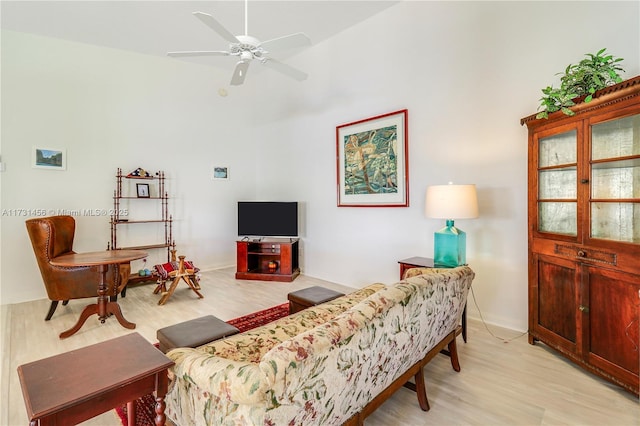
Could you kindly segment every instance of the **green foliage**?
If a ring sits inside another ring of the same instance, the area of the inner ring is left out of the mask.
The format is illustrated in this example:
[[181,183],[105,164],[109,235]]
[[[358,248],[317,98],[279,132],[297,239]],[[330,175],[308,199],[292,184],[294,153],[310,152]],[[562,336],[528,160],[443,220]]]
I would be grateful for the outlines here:
[[575,113],[569,108],[575,104],[574,99],[584,96],[583,102],[587,103],[591,101],[594,93],[598,90],[623,81],[618,72],[625,72],[618,64],[624,59],[605,54],[606,49],[604,48],[594,54],[586,54],[586,58],[576,64],[570,64],[562,75],[560,88],[554,88],[550,86],[542,90],[544,96],[540,99],[541,103],[539,109],[543,109],[536,116],[536,118],[548,118],[548,114],[559,110],[570,117]]

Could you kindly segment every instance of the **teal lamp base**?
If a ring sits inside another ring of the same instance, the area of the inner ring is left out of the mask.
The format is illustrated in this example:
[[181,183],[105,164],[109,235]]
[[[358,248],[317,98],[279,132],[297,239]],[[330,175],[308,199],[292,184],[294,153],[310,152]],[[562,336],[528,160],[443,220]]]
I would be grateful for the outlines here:
[[445,227],[434,233],[434,266],[447,268],[450,267],[455,267],[466,264],[466,233],[454,226],[454,220],[447,220]]

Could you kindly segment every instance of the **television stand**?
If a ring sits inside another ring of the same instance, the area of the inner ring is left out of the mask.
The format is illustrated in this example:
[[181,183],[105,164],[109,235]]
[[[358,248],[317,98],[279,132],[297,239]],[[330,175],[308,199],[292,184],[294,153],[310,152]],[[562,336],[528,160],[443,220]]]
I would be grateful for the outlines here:
[[249,241],[245,240],[237,241],[237,271],[235,275],[235,279],[271,281],[291,282],[300,274],[298,253],[299,249],[299,239],[295,238],[280,239],[274,238],[263,238],[257,241]]

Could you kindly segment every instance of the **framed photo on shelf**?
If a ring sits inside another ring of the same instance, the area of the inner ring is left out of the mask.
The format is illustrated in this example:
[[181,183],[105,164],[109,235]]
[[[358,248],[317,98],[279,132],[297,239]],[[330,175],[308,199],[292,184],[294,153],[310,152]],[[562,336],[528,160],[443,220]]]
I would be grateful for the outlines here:
[[150,195],[149,184],[141,183],[137,183],[136,185],[137,193],[137,197],[140,198],[150,198]]
[[66,170],[66,164],[67,158],[65,149],[55,148],[35,147],[34,145],[32,152],[32,168],[35,168],[51,170]]
[[338,207],[407,207],[409,203],[408,194],[408,139],[407,135],[408,111],[405,109],[341,125],[336,127]]

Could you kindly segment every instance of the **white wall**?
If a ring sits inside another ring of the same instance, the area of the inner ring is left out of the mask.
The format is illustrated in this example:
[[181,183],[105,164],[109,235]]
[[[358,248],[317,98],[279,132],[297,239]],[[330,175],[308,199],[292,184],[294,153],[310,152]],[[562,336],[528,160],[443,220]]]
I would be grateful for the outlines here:
[[[27,234],[21,209],[43,209],[49,214],[63,210],[112,209],[116,168],[121,167],[125,174],[139,166],[151,171],[165,170],[170,210],[175,220],[173,234],[179,252],[188,255],[204,269],[235,264],[235,202],[237,197],[250,198],[255,196],[252,140],[244,135],[248,129],[241,114],[247,101],[240,96],[222,98],[217,93],[220,79],[229,77],[216,69],[167,58],[161,58],[8,31],[2,31],[2,161],[7,165],[2,180],[2,260],[0,301],[4,304],[46,297]],[[76,251],[104,250],[110,238],[109,216],[88,217],[81,214],[76,217],[77,227],[74,247]],[[68,156],[67,171],[31,169],[31,151],[33,145],[65,148]],[[211,181],[212,165],[228,166],[233,174],[229,181]],[[134,200],[130,206],[130,219],[148,219],[160,211],[138,213],[142,201]],[[152,251],[147,266],[166,260],[166,252]],[[140,243],[162,242],[163,234],[158,232],[159,241],[152,239]],[[153,225],[139,225],[154,234]],[[245,178],[234,180],[233,173]],[[143,264],[133,264],[135,270]]]
[[[542,88],[557,81],[556,73],[602,47],[625,60],[626,78],[640,74],[640,10],[637,2],[409,2],[401,3],[288,61],[312,75],[301,85],[273,72],[254,73],[244,86],[225,99],[217,96],[217,82],[228,80],[228,74],[194,64],[13,33],[2,32],[2,161],[8,165],[2,180],[2,209],[110,207],[116,167],[166,169],[170,180],[178,246],[206,269],[235,263],[235,200],[252,198],[294,200],[302,202],[303,273],[356,287],[376,281],[389,283],[397,280],[399,259],[418,255],[432,256],[432,234],[443,222],[423,217],[425,186],[449,182],[478,184],[481,218],[455,222],[468,233],[468,261],[477,273],[473,291],[486,320],[524,331],[527,325],[526,129],[520,126],[519,119],[536,111]],[[409,109],[410,208],[336,208],[335,126],[403,108]],[[24,217],[2,217],[1,300],[3,304],[45,297],[24,227]],[[67,147],[70,167],[66,172],[33,170],[28,163],[32,144],[45,143]],[[79,218],[78,250],[101,250],[109,239],[108,218]],[[209,167],[219,163],[231,167],[231,181],[210,182]],[[479,315],[471,303],[470,315]]]
[[[303,268],[306,274],[354,286],[363,286],[374,281],[393,282],[398,274],[397,261],[410,256],[433,256],[433,233],[445,223],[423,217],[425,187],[449,182],[477,184],[481,218],[456,222],[468,235],[467,260],[477,274],[473,290],[485,320],[524,331],[527,325],[527,130],[519,124],[520,118],[536,112],[542,88],[558,82],[557,72],[606,46],[615,56],[623,57],[627,78],[640,74],[640,11],[638,3],[584,2],[403,2],[297,57],[292,64],[311,73],[310,80],[295,88],[278,76],[271,77],[271,92],[280,94],[275,110],[273,96],[258,114],[267,122],[257,130],[267,138],[261,144],[266,179],[259,181],[258,193],[276,198],[299,199],[306,207]],[[405,108],[409,110],[410,208],[336,208],[335,126]],[[480,316],[473,302],[469,306],[470,316]],[[601,16],[616,16],[608,21]]]

